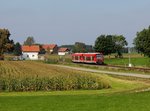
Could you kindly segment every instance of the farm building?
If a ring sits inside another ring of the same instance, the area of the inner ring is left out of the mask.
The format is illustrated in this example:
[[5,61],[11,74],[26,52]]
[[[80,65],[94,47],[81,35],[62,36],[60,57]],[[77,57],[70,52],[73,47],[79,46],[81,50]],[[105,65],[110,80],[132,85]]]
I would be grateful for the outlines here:
[[69,54],[70,50],[67,48],[59,48],[58,53],[58,55],[64,55]]
[[41,48],[45,49],[45,51],[50,53],[51,54],[56,54],[58,51],[58,46],[55,44],[46,44],[41,46],[43,47]]
[[38,56],[40,51],[40,47],[37,45],[33,45],[29,46],[22,46],[22,55],[23,59],[28,60],[38,60]]

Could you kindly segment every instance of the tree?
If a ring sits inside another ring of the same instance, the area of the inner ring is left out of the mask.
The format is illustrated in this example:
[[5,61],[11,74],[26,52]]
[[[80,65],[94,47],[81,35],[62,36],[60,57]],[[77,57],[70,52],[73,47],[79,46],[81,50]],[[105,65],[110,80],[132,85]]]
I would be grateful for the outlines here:
[[115,57],[120,57],[122,56],[121,51],[124,47],[125,46],[128,44],[127,41],[126,41],[124,36],[120,35],[106,35],[108,36],[104,35],[99,35],[101,36],[97,37],[97,39],[96,39],[94,48],[96,52],[100,52],[104,54],[104,55],[108,55],[112,53],[117,52],[117,56]]
[[13,42],[14,41],[9,39],[10,35],[10,33],[8,29],[0,29],[0,59],[3,59],[3,53],[9,51],[13,49],[13,44],[14,46]]
[[76,52],[88,52],[86,51],[86,47],[85,43],[77,42],[75,42],[75,44],[73,48],[73,52],[75,53]]
[[129,45],[128,44],[124,36],[122,35],[113,35],[113,41],[115,45],[115,47],[114,48],[117,53],[117,56],[115,57],[122,57],[122,55],[121,51],[124,47],[125,46]]
[[134,43],[132,43],[136,46],[135,47],[137,50],[145,55],[148,55],[146,56],[150,57],[150,25],[148,29],[144,29],[140,32],[137,32],[136,37],[134,40]]
[[39,55],[40,54],[45,54],[46,52],[42,45],[41,44],[37,44],[35,45],[39,45],[40,49]]
[[5,52],[10,53],[12,53],[14,49],[14,42],[15,41],[11,40],[5,45],[6,49],[5,47]]
[[17,42],[14,46],[14,55],[18,56],[22,55],[22,50],[21,46],[19,42]]
[[99,52],[104,54],[105,55],[111,54],[114,50],[114,47],[115,45],[113,41],[113,36],[109,35],[105,36],[107,35],[101,35],[98,37],[97,38],[95,42],[94,48],[96,52]]
[[35,42],[34,37],[30,36],[28,37],[27,38],[25,42],[24,40],[24,45],[27,45],[31,46],[31,45],[35,44]]
[[86,51],[89,52],[94,52],[93,46],[91,45],[86,45]]

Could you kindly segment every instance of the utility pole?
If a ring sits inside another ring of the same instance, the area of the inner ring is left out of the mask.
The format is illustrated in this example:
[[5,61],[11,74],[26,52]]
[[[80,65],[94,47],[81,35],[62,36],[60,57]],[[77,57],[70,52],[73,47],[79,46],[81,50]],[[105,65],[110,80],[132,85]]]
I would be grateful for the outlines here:
[[131,58],[130,53],[131,55],[130,47],[128,47],[129,60],[129,65],[127,66],[132,67],[131,60]]

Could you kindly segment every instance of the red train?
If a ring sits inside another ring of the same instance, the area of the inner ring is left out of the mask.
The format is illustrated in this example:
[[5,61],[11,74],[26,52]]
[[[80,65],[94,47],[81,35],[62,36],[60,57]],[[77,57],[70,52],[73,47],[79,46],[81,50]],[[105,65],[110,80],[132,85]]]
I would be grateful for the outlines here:
[[76,53],[72,54],[72,62],[81,63],[89,63],[100,64],[104,64],[104,58],[103,54],[99,53]]

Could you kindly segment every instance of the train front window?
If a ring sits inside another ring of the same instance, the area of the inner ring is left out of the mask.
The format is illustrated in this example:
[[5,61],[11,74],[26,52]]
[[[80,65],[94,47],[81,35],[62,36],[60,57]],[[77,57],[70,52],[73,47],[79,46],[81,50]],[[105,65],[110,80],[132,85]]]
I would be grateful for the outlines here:
[[99,59],[103,58],[103,55],[98,54],[97,56],[96,54],[97,59]]

